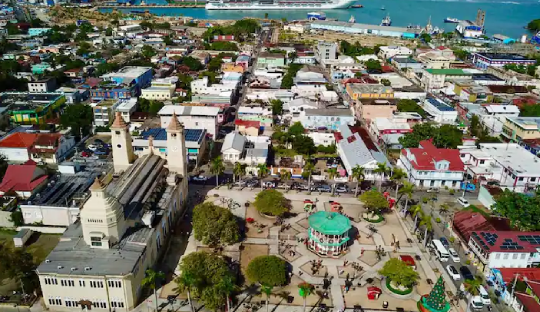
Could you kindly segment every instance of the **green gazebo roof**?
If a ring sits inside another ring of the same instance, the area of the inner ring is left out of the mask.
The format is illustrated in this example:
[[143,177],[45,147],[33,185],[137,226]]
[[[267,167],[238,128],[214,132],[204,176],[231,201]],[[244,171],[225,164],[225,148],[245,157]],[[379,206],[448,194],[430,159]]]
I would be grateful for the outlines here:
[[311,215],[308,219],[310,227],[319,232],[328,235],[340,235],[346,232],[351,228],[351,224],[349,219],[341,214],[337,212],[332,212],[320,211]]

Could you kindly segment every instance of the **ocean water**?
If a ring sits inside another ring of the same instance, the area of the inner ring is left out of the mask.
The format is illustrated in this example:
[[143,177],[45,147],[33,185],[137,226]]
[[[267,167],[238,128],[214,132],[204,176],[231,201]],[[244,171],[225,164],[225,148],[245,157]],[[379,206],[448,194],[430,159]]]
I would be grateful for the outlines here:
[[[512,1],[500,0],[380,0],[376,1],[370,0],[361,0],[356,3],[362,4],[365,8],[351,9],[322,10],[328,17],[342,21],[348,21],[352,14],[358,23],[379,24],[388,13],[392,20],[392,26],[425,25],[430,17],[433,25],[446,30],[451,30],[455,28],[455,24],[444,24],[445,17],[474,20],[478,9],[486,10],[485,26],[487,35],[502,34],[514,38],[520,38],[524,33],[530,37],[531,33],[524,29],[528,22],[534,19],[540,18],[540,0],[516,0]],[[206,10],[202,8],[150,8],[149,12],[159,15],[192,17],[198,19],[240,19],[246,17],[256,17],[263,18],[267,12],[270,18],[275,19],[285,18],[288,20],[305,19],[309,10],[290,10],[284,11],[280,10],[258,11],[252,10],[224,11]],[[164,3],[166,0],[146,0],[145,3]],[[132,10],[146,10],[134,8],[127,8],[120,11],[128,12]],[[111,11],[113,9],[101,9],[105,12]],[[381,10],[382,5],[386,10]]]

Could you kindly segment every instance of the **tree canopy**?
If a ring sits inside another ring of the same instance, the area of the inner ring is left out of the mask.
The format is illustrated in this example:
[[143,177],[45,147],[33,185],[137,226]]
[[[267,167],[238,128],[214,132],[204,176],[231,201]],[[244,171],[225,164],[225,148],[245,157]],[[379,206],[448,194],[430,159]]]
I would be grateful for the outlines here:
[[507,189],[501,194],[497,196],[495,204],[492,208],[493,212],[496,214],[509,219],[512,225],[522,231],[536,231],[540,230],[540,194],[536,193],[533,197],[525,194],[513,192]]
[[362,55],[375,54],[375,52],[374,48],[360,46],[362,45],[357,41],[353,44],[349,43],[348,41],[342,40],[340,43],[340,50],[342,54],[353,57]]
[[240,240],[240,232],[238,224],[233,214],[228,209],[220,207],[212,203],[207,202],[195,206],[193,214],[193,227],[195,238],[203,242],[204,244],[213,246],[218,245],[228,245],[236,243]]
[[223,26],[216,26],[208,28],[203,35],[203,38],[208,41],[212,40],[215,35],[234,35],[236,41],[242,40],[244,36],[245,37],[252,33],[254,33],[261,28],[257,20],[251,19],[243,19],[236,21],[233,25]]
[[260,284],[266,286],[278,286],[285,285],[287,278],[287,266],[285,261],[278,257],[273,255],[265,255],[254,258],[248,265],[246,272],[247,277],[251,282]]
[[287,200],[282,193],[276,190],[272,189],[268,189],[258,193],[254,202],[254,205],[259,212],[267,215],[276,216],[281,216],[288,211],[288,204]]
[[463,132],[455,126],[446,124],[439,127],[430,123],[421,123],[414,125],[413,132],[408,133],[399,138],[399,143],[405,148],[418,147],[420,141],[433,138],[433,144],[439,148],[455,148],[462,143]]
[[377,213],[385,209],[388,209],[389,205],[389,204],[385,197],[379,191],[375,190],[365,191],[359,198],[364,204],[364,205],[369,211]]
[[419,279],[419,274],[410,266],[401,260],[397,258],[390,258],[384,265],[382,269],[377,272],[386,277],[396,284],[402,286],[409,288],[413,286],[415,282]]
[[206,45],[207,50],[224,51],[239,51],[239,49],[236,43],[235,42],[223,41],[217,41],[210,44]]
[[182,260],[179,267],[181,274],[182,280],[189,281],[191,291],[202,300],[206,309],[215,311],[223,307],[226,303],[227,295],[222,286],[224,280],[235,282],[236,280],[227,263],[223,258],[215,254],[210,254],[202,251],[188,254]]
[[535,32],[540,31],[540,19],[537,19],[530,21],[527,26],[527,30],[528,29]]
[[284,89],[289,89],[293,86],[294,82],[293,78],[295,77],[297,73],[303,66],[304,65],[298,64],[290,64],[288,68],[287,73],[283,76],[282,81],[281,88]]
[[155,116],[161,109],[164,105],[164,103],[156,100],[150,100],[139,97],[137,103],[138,101],[138,106],[140,111],[149,113],[150,114]]
[[379,60],[371,59],[370,59],[366,61],[365,60],[364,64],[367,70],[370,71],[379,71],[383,69]]
[[0,243],[0,280],[11,279],[16,280],[17,283],[23,282],[25,287],[25,292],[30,292],[40,285],[34,270],[37,268],[36,262],[44,260],[42,259],[34,259],[33,255],[28,252],[25,248],[14,248],[4,243]]
[[527,105],[523,105],[520,109],[520,116],[523,117],[540,117],[540,104],[529,104]]
[[500,142],[499,138],[490,136],[489,134],[489,130],[480,123],[480,119],[477,115],[473,115],[470,120],[469,131],[469,133],[477,138],[476,144],[477,143],[495,143]]
[[89,105],[77,104],[72,105],[68,105],[64,110],[60,118],[60,122],[63,127],[70,127],[72,132],[74,136],[79,137],[84,136],[90,133],[91,128],[94,117],[92,109]]
[[204,68],[204,65],[197,59],[190,56],[185,56],[187,57],[182,58],[181,63],[182,64],[188,67],[192,71],[196,71],[200,70]]

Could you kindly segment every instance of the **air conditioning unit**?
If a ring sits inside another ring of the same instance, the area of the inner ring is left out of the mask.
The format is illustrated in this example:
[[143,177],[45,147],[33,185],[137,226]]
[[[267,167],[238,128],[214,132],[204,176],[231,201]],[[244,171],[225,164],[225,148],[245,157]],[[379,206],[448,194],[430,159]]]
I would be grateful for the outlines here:
[[58,267],[57,265],[57,269],[63,269],[63,266],[59,265]]
[[91,270],[91,267],[85,267],[84,270],[87,271]]

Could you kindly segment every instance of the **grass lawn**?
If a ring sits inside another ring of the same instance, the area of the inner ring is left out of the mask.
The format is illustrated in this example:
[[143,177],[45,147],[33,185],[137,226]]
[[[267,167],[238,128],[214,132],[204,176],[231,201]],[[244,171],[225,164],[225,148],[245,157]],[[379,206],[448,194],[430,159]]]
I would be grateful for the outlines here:
[[464,211],[468,211],[477,212],[483,215],[484,217],[489,218],[490,218],[491,214],[487,209],[482,206],[479,206],[471,205],[467,207],[462,209]]
[[[58,243],[60,239],[61,235],[49,234],[34,233],[32,237],[27,242],[25,247],[28,252],[33,255],[34,263],[38,265],[45,260],[47,256]],[[0,281],[0,295],[8,295],[14,290],[20,290],[20,284],[16,281],[5,279]],[[13,247],[13,238],[18,232],[14,230],[0,229],[0,242],[10,247]]]

